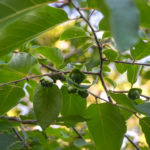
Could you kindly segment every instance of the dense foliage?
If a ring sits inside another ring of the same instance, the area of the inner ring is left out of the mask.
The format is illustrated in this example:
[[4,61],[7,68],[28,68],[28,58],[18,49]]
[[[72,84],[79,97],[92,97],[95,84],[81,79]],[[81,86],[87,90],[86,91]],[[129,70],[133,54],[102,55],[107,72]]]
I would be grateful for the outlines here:
[[[80,149],[91,150],[150,150],[150,108],[149,97],[150,91],[149,87],[150,71],[149,67],[150,63],[149,59],[150,51],[150,4],[149,0],[63,0],[58,1],[54,0],[0,0],[0,150],[76,150]],[[138,140],[134,138],[138,136]],[[131,129],[133,133],[130,134]]]

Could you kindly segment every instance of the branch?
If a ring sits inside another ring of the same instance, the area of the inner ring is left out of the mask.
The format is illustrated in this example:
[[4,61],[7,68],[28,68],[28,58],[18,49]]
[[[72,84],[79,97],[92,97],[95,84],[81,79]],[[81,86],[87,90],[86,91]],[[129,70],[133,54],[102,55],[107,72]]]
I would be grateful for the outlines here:
[[79,132],[77,131],[75,127],[72,127],[72,128],[81,140],[82,138],[83,140],[83,138]]
[[[128,93],[128,91],[111,91],[114,93]],[[150,96],[148,96],[141,94],[140,96],[145,98],[149,100],[150,98]]]
[[109,97],[107,93],[108,93],[108,92],[107,88],[104,82],[103,77],[102,70],[103,72],[103,65],[102,50],[102,46],[98,39],[93,27],[92,26],[89,21],[89,20],[85,18],[83,14],[81,13],[80,8],[79,8],[74,4],[73,0],[70,0],[70,1],[75,9],[76,9],[85,22],[88,24],[93,34],[98,48],[100,57],[100,69],[99,76],[103,87],[105,91],[110,102],[112,102],[111,97],[110,99],[110,95]]
[[37,120],[21,120],[21,119],[17,117],[13,117],[3,116],[1,117],[0,118],[2,119],[6,119],[10,121],[19,123],[24,124],[31,124],[36,125],[37,124]]
[[21,136],[17,130],[18,129],[12,128],[13,131],[20,141],[23,143],[26,150],[29,150],[28,144],[26,143],[25,139],[21,137]]
[[[150,66],[150,64],[148,63],[140,63],[132,62],[128,62],[120,61],[116,60],[116,61],[113,62],[116,63],[126,64],[135,65],[146,66]],[[104,58],[103,57],[103,61],[108,61],[109,63],[109,60],[108,60]]]
[[138,150],[140,150],[140,148],[129,138],[126,134],[125,136],[130,143]]

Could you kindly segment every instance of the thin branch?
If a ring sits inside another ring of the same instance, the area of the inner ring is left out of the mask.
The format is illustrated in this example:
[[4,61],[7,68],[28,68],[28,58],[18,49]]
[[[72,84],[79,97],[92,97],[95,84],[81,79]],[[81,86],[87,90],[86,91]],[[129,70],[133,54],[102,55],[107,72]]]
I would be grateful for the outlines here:
[[3,116],[1,117],[0,118],[2,119],[6,119],[10,121],[19,123],[24,124],[31,124],[36,125],[37,124],[37,120],[21,120],[21,119],[17,117],[13,117]]
[[[133,62],[135,63],[131,62],[127,62],[121,61],[116,60],[116,61],[113,62],[116,63],[126,64],[135,65],[146,66],[150,66],[150,63],[139,63]],[[104,61],[110,61],[104,58],[103,59],[103,60]]]
[[72,128],[81,140],[82,138],[83,140],[83,138],[79,132],[77,131],[75,127],[72,127]]
[[120,108],[129,112],[133,113],[135,116],[136,112],[134,111],[129,109],[116,104],[109,101],[105,99],[100,97],[89,91],[89,95],[90,94],[96,98],[101,100],[105,102]]
[[129,138],[126,134],[125,136],[130,143],[138,150],[140,150],[140,148]]
[[19,140],[23,143],[26,150],[29,150],[28,144],[26,143],[25,139],[21,137],[21,136],[17,130],[18,129],[12,128],[13,131]]
[[[114,93],[128,93],[128,91],[111,91]],[[141,94],[140,96],[145,98],[149,100],[150,100],[150,96],[148,96]]]
[[88,17],[88,21],[93,14],[94,14],[95,10],[94,8]]
[[[81,14],[80,8],[79,8],[74,4],[73,0],[70,0],[70,1],[75,9],[76,9],[85,22],[88,24],[93,34],[98,48],[100,57],[100,69],[99,76],[103,87],[106,93],[107,94],[108,92],[107,88],[104,82],[103,77],[102,70],[103,72],[103,65],[102,50],[102,46],[98,39],[94,29],[90,23],[88,19],[86,19],[82,13]],[[111,97],[107,95],[108,99],[109,99],[110,102],[112,102],[111,98],[109,98]]]

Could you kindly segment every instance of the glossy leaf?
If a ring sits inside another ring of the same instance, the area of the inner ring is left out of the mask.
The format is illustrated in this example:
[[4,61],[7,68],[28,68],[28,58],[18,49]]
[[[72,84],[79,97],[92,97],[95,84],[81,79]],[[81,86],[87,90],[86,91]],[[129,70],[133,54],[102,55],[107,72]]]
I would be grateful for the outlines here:
[[94,140],[96,146],[98,150],[120,150],[123,140],[124,135],[126,131],[126,127],[124,119],[120,113],[118,108],[110,104],[105,103],[101,104],[97,104],[99,105],[94,104],[90,105],[87,110],[87,117],[91,120],[87,121],[88,128]]
[[35,49],[34,50],[39,53],[46,57],[48,59],[55,64],[59,66],[60,64],[61,66],[64,60],[63,55],[60,49],[53,47],[45,47],[41,46],[43,47],[39,47]]
[[55,84],[54,86],[45,88],[39,84],[36,89],[34,93],[34,99],[33,103],[34,109],[35,114],[40,126],[44,129],[50,125],[55,120],[56,120],[58,115],[61,110],[62,102],[62,94],[61,92]]
[[68,94],[67,87],[63,86],[61,90],[63,95],[63,105],[62,110],[61,112],[63,116],[69,116],[78,115],[82,116],[86,108],[86,100],[87,99],[83,98],[77,94],[73,94],[69,93]]
[[131,52],[131,54],[134,59],[135,60],[139,60],[144,58],[150,55],[150,42],[145,42],[141,41],[134,47],[135,48],[130,50]]
[[129,82],[133,85],[137,80],[139,73],[140,67],[137,65],[130,65],[129,67],[128,65],[127,73],[127,77]]
[[131,110],[136,111],[136,107],[134,105],[133,101],[124,94],[120,93],[122,94],[118,94],[110,92],[111,93],[109,93],[111,97],[112,97],[115,102],[116,100],[116,103],[121,105],[126,108]]
[[23,89],[21,87],[17,86],[2,86],[4,87],[0,87],[0,116],[6,113],[7,112],[19,103],[19,99],[20,101],[22,97],[23,98],[25,94],[24,93]]
[[47,4],[54,1],[55,0],[34,0],[34,2],[30,0],[12,0],[14,1],[6,0],[1,0],[0,5],[0,28],[5,27],[9,24],[13,22],[29,11],[31,11],[37,8]]
[[38,36],[45,31],[55,26],[68,20],[68,18],[66,14],[63,10],[56,8],[54,8],[47,6],[36,9],[37,10],[33,11],[28,13],[22,17],[18,20],[8,26],[0,32],[0,56],[2,56],[14,50],[27,41],[31,40]]
[[145,117],[141,119],[140,120],[140,124],[142,128],[143,133],[144,132],[146,139],[147,143],[149,146],[150,148],[150,118],[149,117]]
[[135,3],[134,5],[134,0],[119,0],[121,1],[115,0],[88,0],[89,7],[96,8],[98,9],[103,13],[105,17],[109,18],[109,22],[112,34],[116,42],[118,49],[122,52],[129,49],[132,46],[137,42],[138,38],[139,17],[139,13],[137,8],[136,7]]
[[14,54],[14,55],[10,61],[9,62],[7,66],[9,68],[22,73],[26,74],[30,73],[29,72],[32,68],[37,62],[36,58],[31,55],[27,53],[16,53],[18,54]]
[[88,36],[84,30],[82,28],[78,27],[71,27],[67,29],[62,33],[62,34],[60,38],[60,40],[66,40],[78,38],[84,37],[88,37]]

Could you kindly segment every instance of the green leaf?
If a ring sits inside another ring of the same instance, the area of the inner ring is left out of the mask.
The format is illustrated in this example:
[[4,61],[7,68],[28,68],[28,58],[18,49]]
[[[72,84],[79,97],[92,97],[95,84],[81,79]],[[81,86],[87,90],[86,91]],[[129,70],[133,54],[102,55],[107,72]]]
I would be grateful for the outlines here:
[[0,87],[0,116],[4,114],[10,110],[11,109],[18,104],[19,100],[24,97],[25,94],[24,93],[23,89],[21,87],[17,86],[2,86],[4,87]]
[[119,63],[115,63],[115,64],[117,71],[121,73],[122,75],[125,71],[126,73],[126,71],[128,67],[128,65],[127,64]]
[[23,148],[23,144],[18,138],[13,135],[8,134],[4,133],[0,133],[0,150],[10,150],[19,149]]
[[142,126],[142,131],[144,132],[146,139],[147,143],[149,146],[150,148],[150,118],[149,117],[145,117],[139,120],[140,122],[141,128]]
[[60,40],[66,40],[78,38],[84,37],[88,37],[88,36],[84,30],[82,28],[78,27],[71,27],[67,29],[62,33],[62,34],[60,38]]
[[56,85],[54,85],[51,87],[49,87],[45,88],[40,85],[42,84],[39,84],[36,89],[34,93],[34,98],[33,102],[34,110],[35,114],[40,126],[44,129],[50,125],[54,120],[56,120],[58,115],[61,110],[62,102],[62,94],[61,92]]
[[99,30],[102,31],[109,31],[109,29],[110,29],[108,20],[104,17],[100,22],[99,25]]
[[76,94],[74,94],[68,93],[67,88],[68,87],[63,86],[61,90],[63,95],[63,105],[62,110],[61,112],[63,116],[79,115],[82,116],[86,108],[86,99]]
[[140,12],[140,25],[147,28],[150,28],[150,18],[148,14],[150,14],[150,7],[148,3],[150,3],[146,0],[134,0]]
[[149,117],[150,117],[150,103],[148,102],[143,104],[137,105],[135,106],[139,112],[143,113],[144,114]]
[[139,74],[140,68],[138,65],[129,65],[127,71],[127,77],[129,82],[133,85],[137,80]]
[[10,61],[9,62],[7,66],[9,68],[22,73],[27,74],[29,73],[32,68],[37,62],[36,58],[31,55],[32,54],[24,53],[16,53],[18,54],[14,54],[14,55]]
[[18,72],[14,70],[10,70],[12,69],[5,67],[7,66],[3,66],[1,67],[0,68],[0,83],[4,83],[12,81],[21,79],[21,78],[25,77],[25,74]]
[[120,150],[123,140],[125,132],[126,132],[126,127],[124,119],[120,113],[118,108],[112,105],[107,103],[102,103],[104,104],[93,104],[88,107],[86,116],[92,120],[87,121],[88,128],[93,138],[97,148],[97,150]]
[[150,55],[150,42],[147,42],[141,41],[134,47],[135,48],[130,50],[131,54],[134,59],[135,60],[139,60],[144,58]]
[[22,124],[15,122],[10,121],[6,119],[1,118],[3,119],[0,119],[0,131],[4,130],[8,130],[11,129],[16,126],[20,126]]
[[116,101],[116,103],[121,105],[126,108],[131,110],[136,111],[136,107],[134,105],[133,101],[129,98],[127,97],[129,96],[125,96],[127,95],[120,93],[122,94],[118,94],[110,92],[109,91],[109,95],[114,99],[112,100]]
[[53,47],[46,47],[43,46],[39,47],[35,49],[34,50],[39,53],[41,54],[51,61],[58,66],[62,65],[64,60],[63,55],[60,49]]
[[115,81],[109,78],[105,77],[105,80],[108,82],[115,88],[117,87],[117,85]]
[[60,9],[47,6],[36,9],[37,10],[33,11],[28,13],[22,17],[18,20],[8,26],[0,32],[0,56],[2,56],[14,50],[20,46],[24,43],[28,41],[33,39],[38,36],[42,33],[55,26],[68,20],[68,18],[66,14],[63,10]]
[[138,8],[137,10],[135,3],[134,5],[134,0],[93,0],[88,0],[88,5],[93,8],[97,8],[103,13],[106,18],[109,18],[109,22],[112,34],[114,38],[118,48],[121,52],[127,50],[137,42],[138,38],[139,19],[139,15]]
[[13,22],[29,11],[30,11],[47,4],[54,1],[55,0],[48,0],[50,1],[44,0],[34,0],[34,2],[33,2],[30,0],[21,0],[23,1],[17,0],[1,0],[0,7],[0,28],[5,27],[9,24]]
[[111,61],[115,61],[118,55],[119,54],[115,51],[111,49],[106,49],[108,50],[104,50],[103,53],[106,57],[107,59]]

